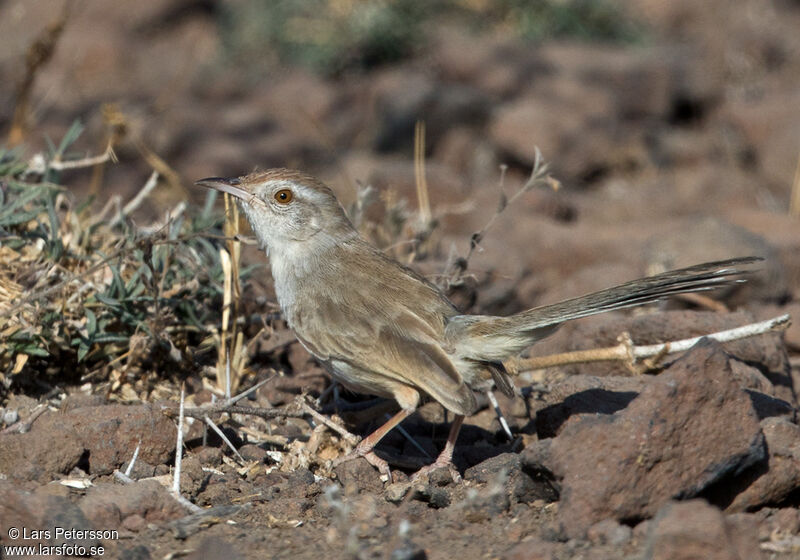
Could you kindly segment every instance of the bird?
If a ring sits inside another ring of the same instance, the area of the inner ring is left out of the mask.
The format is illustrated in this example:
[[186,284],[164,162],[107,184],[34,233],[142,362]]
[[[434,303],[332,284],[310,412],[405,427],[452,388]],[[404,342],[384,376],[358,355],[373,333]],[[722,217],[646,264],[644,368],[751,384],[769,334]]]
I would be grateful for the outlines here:
[[557,330],[564,322],[608,311],[647,304],[675,294],[704,291],[742,281],[743,266],[761,259],[753,256],[710,262],[635,280],[611,288],[502,317],[461,313],[437,286],[369,243],[354,227],[332,190],[317,178],[301,171],[275,168],[236,177],[212,177],[199,180],[195,184],[235,196],[270,264],[276,297],[284,318],[300,342],[342,386],[354,391],[394,399],[401,410],[357,444],[353,450],[337,462],[363,457],[391,481],[390,465],[373,451],[379,441],[418,408],[424,399],[433,399],[454,415],[447,441],[437,458],[414,474],[415,479],[440,468],[447,468],[456,480],[460,478],[451,458],[464,419],[477,411],[475,392],[492,383],[509,396],[514,396],[514,383],[502,363]]

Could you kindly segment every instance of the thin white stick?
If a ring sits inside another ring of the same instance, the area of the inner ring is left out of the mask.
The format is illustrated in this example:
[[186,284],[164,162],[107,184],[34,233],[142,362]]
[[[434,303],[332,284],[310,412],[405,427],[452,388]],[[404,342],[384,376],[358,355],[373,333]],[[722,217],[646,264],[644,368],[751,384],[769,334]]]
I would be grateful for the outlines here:
[[139,441],[129,464],[124,473],[128,477],[130,476],[138,456],[140,450],[141,442],[140,438]]
[[230,441],[224,434],[221,430],[208,416],[204,416],[205,421],[218,435],[234,453],[239,460],[245,465],[246,461]]
[[657,355],[663,353],[674,353],[687,350],[693,346],[702,338],[708,338],[720,342],[727,342],[758,335],[767,333],[776,330],[783,330],[790,325],[791,318],[788,313],[775,318],[730,329],[710,334],[666,343],[633,347],[633,356],[638,359]]
[[122,221],[131,213],[138,208],[154,188],[157,184],[159,176],[158,171],[153,171],[147,181],[137,194],[124,206],[110,222],[109,226],[113,226]]
[[525,359],[515,358],[505,361],[504,365],[508,371],[514,373],[578,363],[587,363],[601,361],[624,361],[630,363],[638,359],[664,355],[688,350],[702,338],[708,338],[720,342],[728,342],[762,334],[784,330],[790,325],[791,319],[789,313],[771,319],[705,335],[658,344],[642,346],[634,346],[629,342],[624,341],[616,346],[569,352],[545,356],[538,356]]
[[83,168],[98,165],[110,160],[116,161],[116,156],[110,143],[104,153],[94,156],[88,156],[83,159],[63,161],[58,158],[52,160],[48,163],[43,153],[35,154],[29,161],[26,173],[32,173],[41,174],[45,172],[48,167],[57,171],[72,169]]
[[182,457],[183,434],[182,430],[184,419],[185,389],[182,384],[177,431],[176,451],[175,464],[175,468],[172,491],[175,496],[180,496],[180,477]]
[[354,445],[358,443],[361,439],[356,436],[323,415],[321,414],[312,407],[304,399],[301,403],[302,410],[309,415],[320,424],[323,424],[343,437],[345,440]]
[[486,394],[504,431],[510,440],[514,439],[509,426],[501,410],[500,409],[499,404],[493,391],[487,389]]
[[123,216],[127,216],[139,207],[149,194],[153,190],[157,184],[159,176],[158,172],[154,170],[151,174],[146,183],[133,199],[132,199],[123,207],[122,212]]
[[233,405],[253,392],[257,390],[275,377],[275,374],[272,375],[253,386],[246,390],[232,397],[225,402],[225,405]]

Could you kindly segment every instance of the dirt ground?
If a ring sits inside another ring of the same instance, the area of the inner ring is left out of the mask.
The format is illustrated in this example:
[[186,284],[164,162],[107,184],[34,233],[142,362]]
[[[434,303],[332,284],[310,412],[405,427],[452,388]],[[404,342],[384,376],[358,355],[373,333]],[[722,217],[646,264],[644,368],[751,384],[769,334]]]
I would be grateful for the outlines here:
[[[408,54],[383,64],[346,65],[331,73],[282,59],[266,47],[236,50],[248,28],[233,17],[255,2],[156,0],[141,3],[71,2],[63,17],[60,2],[7,0],[0,7],[0,130],[28,161],[80,121],[86,128],[70,148],[71,158],[101,153],[112,138],[117,162],[63,172],[58,179],[75,202],[91,196],[93,213],[116,196],[123,205],[139,193],[154,169],[161,179],[125,222],[143,231],[172,211],[195,213],[206,199],[192,183],[202,177],[243,175],[257,168],[292,167],[314,173],[330,185],[369,239],[441,284],[460,258],[468,267],[449,288],[453,301],[466,312],[503,315],[586,293],[652,273],[710,260],[757,254],[765,259],[743,285],[702,296],[586,319],[565,326],[528,352],[533,356],[616,345],[623,332],[642,345],[700,336],[800,311],[800,33],[800,2],[623,0],[613,4],[641,30],[635,41],[603,41],[565,36],[526,41],[505,20],[477,29],[461,21],[431,16]],[[331,467],[352,445],[337,427],[363,437],[395,411],[394,404],[336,389],[279,318],[266,257],[253,245],[243,246],[242,269],[250,267],[240,301],[248,360],[238,391],[264,382],[238,405],[283,411],[269,418],[240,412],[211,414],[239,456],[198,416],[185,421],[180,494],[196,509],[172,496],[177,406],[182,383],[194,412],[220,396],[210,332],[173,345],[172,361],[148,354],[117,376],[118,363],[70,372],[64,357],[0,363],[0,545],[105,547],[74,555],[132,559],[165,558],[619,559],[800,559],[800,426],[797,421],[800,345],[798,324],[730,343],[703,341],[687,352],[659,357],[650,368],[619,362],[582,363],[521,372],[517,399],[496,395],[510,438],[485,394],[480,412],[467,420],[454,456],[463,482],[437,471],[427,480],[412,482],[408,476],[442,449],[450,419],[436,403],[427,403],[377,447],[397,477],[386,482],[362,459]],[[424,166],[432,220],[422,226],[414,153],[418,123],[424,123]],[[562,188],[535,187],[518,195],[536,163],[538,149]],[[43,36],[56,45],[25,89],[26,65],[47,49]],[[55,535],[56,528],[110,531],[114,534]],[[491,22],[484,2],[456,2]],[[139,445],[137,464],[124,483],[114,471],[124,470]],[[7,245],[13,230],[0,219],[0,244]],[[0,313],[13,299],[0,281]],[[51,548],[35,557],[69,556]],[[482,232],[477,251],[469,252],[475,232]],[[20,91],[29,92],[20,118]],[[5,199],[10,172],[0,182]],[[290,31],[294,20],[276,21]]]

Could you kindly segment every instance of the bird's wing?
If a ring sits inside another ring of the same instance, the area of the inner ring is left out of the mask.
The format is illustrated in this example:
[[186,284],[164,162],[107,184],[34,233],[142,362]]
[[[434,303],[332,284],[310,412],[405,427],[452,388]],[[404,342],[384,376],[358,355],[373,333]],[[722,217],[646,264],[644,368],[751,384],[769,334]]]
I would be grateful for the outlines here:
[[409,308],[396,309],[392,316],[386,311],[393,307],[369,305],[359,297],[352,297],[345,301],[332,298],[317,298],[313,320],[300,319],[293,327],[311,353],[322,361],[343,361],[364,374],[363,386],[390,387],[392,381],[420,389],[457,414],[472,414],[476,406],[475,397],[440,344],[436,326]]

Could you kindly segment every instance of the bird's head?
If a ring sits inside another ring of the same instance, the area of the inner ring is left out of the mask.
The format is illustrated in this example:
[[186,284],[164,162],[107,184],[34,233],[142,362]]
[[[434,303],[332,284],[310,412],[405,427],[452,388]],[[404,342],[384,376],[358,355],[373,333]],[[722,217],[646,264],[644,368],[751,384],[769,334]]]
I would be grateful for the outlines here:
[[354,238],[357,234],[331,189],[314,177],[299,171],[284,169],[272,169],[234,178],[208,178],[197,181],[197,185],[228,193],[238,199],[253,230],[260,243],[270,254],[287,253],[303,254],[309,251],[316,252],[331,245]]

